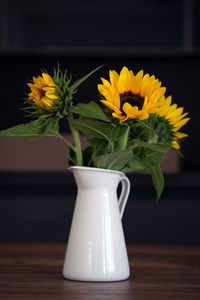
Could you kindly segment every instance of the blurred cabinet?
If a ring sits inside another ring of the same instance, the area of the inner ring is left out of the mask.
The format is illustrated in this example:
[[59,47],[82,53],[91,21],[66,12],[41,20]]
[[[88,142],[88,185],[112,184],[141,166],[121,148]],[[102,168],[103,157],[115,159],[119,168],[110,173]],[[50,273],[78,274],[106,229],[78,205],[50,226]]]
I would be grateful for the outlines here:
[[[56,51],[69,47],[98,47],[143,48],[147,50],[150,48],[179,48],[184,47],[187,42],[192,43],[184,35],[190,35],[190,31],[194,29],[190,25],[193,21],[193,0],[139,0],[135,1],[129,0],[120,1],[112,0],[105,0],[99,1],[87,0],[83,1],[79,0],[72,1],[60,0],[54,1],[42,0],[20,0],[16,1],[12,0],[0,0],[0,22],[1,26],[0,35],[0,51],[31,51],[35,50]],[[199,3],[197,9],[194,14],[198,14],[199,8]],[[198,18],[195,19],[198,27]]]

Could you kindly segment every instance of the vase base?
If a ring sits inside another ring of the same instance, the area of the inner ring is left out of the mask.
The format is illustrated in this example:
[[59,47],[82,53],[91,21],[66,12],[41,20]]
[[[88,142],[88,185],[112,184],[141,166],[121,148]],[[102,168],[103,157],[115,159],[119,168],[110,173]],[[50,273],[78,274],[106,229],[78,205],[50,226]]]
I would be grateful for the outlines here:
[[101,277],[81,276],[75,276],[67,274],[63,274],[64,279],[70,280],[70,281],[87,282],[111,282],[124,281],[129,279],[130,275],[130,273],[127,274],[122,276],[113,276]]

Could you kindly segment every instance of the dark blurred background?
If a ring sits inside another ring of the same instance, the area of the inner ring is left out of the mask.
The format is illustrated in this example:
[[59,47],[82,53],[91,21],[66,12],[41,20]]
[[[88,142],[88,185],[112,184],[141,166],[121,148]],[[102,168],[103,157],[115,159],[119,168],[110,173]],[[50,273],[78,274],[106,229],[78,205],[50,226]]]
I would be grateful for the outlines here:
[[[182,143],[183,158],[171,152],[162,166],[165,174],[166,186],[159,203],[155,202],[155,193],[150,179],[146,175],[129,174],[132,185],[131,193],[124,216],[123,223],[127,243],[200,244],[200,205],[199,194],[200,188],[199,131],[199,104],[200,30],[200,0],[127,0],[121,1],[111,0],[93,1],[95,0],[75,1],[59,0],[55,1],[39,0],[29,1],[0,0],[0,86],[1,90],[0,121],[0,130],[27,121],[22,110],[24,100],[27,90],[26,82],[39,74],[42,68],[51,73],[59,61],[61,69],[67,68],[75,80],[101,64],[105,65],[81,87],[75,97],[75,101],[87,102],[99,99],[97,88],[101,76],[108,77],[108,69],[114,69],[118,71],[125,65],[136,72],[142,69],[147,73],[156,75],[167,88],[167,94],[173,96],[173,100],[188,111],[191,119],[183,131],[189,133],[189,138]],[[76,194],[75,182],[67,169],[67,150],[61,141],[51,138],[39,141],[28,142],[13,138],[0,138],[0,241],[67,241]],[[63,134],[69,134],[64,124],[62,125]]]

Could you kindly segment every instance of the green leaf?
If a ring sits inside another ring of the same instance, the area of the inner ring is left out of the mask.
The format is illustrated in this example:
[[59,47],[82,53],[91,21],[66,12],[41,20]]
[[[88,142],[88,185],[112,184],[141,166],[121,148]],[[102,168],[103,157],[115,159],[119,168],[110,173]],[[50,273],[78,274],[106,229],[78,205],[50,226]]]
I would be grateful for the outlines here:
[[104,65],[102,65],[98,67],[91,71],[91,72],[87,74],[83,77],[78,80],[71,85],[70,88],[71,91],[75,91],[79,85],[80,85],[92,75],[99,69]]
[[101,120],[107,122],[111,122],[111,121],[105,114],[102,109],[98,104],[93,101],[92,101],[87,104],[81,103],[77,105],[73,108],[73,112],[78,114],[82,116],[83,117],[95,119]]
[[157,195],[157,199],[158,201],[160,197],[164,187],[164,179],[162,171],[160,165],[154,165],[156,166],[151,166],[150,168],[152,181],[156,190]]
[[0,136],[9,137],[18,137],[28,139],[38,138],[48,136],[57,136],[59,135],[58,131],[59,131],[58,123],[57,119],[50,119],[46,120],[42,119],[38,119],[38,120],[24,124],[17,125],[7,129],[0,131]]
[[106,152],[108,149],[108,141],[103,140],[98,138],[92,138],[88,140],[89,144],[90,144],[93,150],[93,154],[94,156],[106,153]]
[[106,140],[110,143],[113,143],[118,140],[123,133],[126,129],[125,126],[118,126],[108,125],[108,123],[101,121],[90,119],[82,118],[80,119],[74,119],[71,121],[73,125],[79,129],[80,131],[86,135],[91,138],[98,138]]
[[147,151],[147,156],[150,161],[152,165],[156,165],[161,163],[164,159],[166,155],[166,153],[165,152],[151,151]]
[[43,126],[44,131],[44,135],[47,136],[58,136],[59,134],[59,128],[58,119],[54,118],[51,119],[50,118],[44,127]]
[[160,152],[166,154],[166,153],[169,149],[169,146],[168,145],[152,143],[149,143],[142,141],[136,139],[131,142],[130,142],[128,146],[133,149],[134,148],[140,147],[145,148],[152,150],[156,152]]
[[133,149],[133,150],[139,147],[141,147],[141,151],[139,151],[139,156],[140,160],[145,167],[145,171],[149,172],[151,173],[152,181],[156,190],[157,196],[157,200],[159,199],[164,187],[164,179],[162,171],[159,163],[155,163],[161,161],[164,157],[169,148],[168,146],[160,144],[149,144],[145,142],[137,140],[136,140],[131,143],[130,143],[129,147]]
[[7,129],[0,131],[0,136],[9,137],[16,137],[29,138],[33,138],[38,137],[42,135],[42,129],[41,125],[38,121],[34,121],[29,123],[17,125]]
[[164,187],[164,179],[163,174],[161,168],[159,164],[155,165],[152,165],[151,160],[149,160],[148,156],[143,155],[143,162],[146,168],[147,172],[149,172],[151,175],[152,181],[157,194],[157,200],[159,200],[159,199]]
[[141,160],[140,160],[136,157],[132,157],[132,159],[128,162],[127,167],[128,168],[132,170],[133,171],[140,171],[145,170],[145,167]]
[[110,169],[120,171],[123,169],[132,156],[132,152],[131,150],[127,150],[125,151],[118,151],[111,153],[95,157],[94,160],[96,167],[101,168]]

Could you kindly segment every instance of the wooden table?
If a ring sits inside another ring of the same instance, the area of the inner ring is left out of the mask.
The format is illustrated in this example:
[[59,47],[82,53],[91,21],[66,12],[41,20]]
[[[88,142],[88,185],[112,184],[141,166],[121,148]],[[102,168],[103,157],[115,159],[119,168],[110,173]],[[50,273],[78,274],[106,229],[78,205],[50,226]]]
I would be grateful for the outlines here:
[[189,299],[193,300],[200,299],[200,246],[196,247],[184,246],[150,246],[146,245],[142,246],[137,245],[129,246],[128,250],[131,269],[131,275],[130,279],[125,281],[112,283],[94,283],[69,281],[62,278],[62,266],[64,258],[65,249],[65,245],[61,244],[10,244],[0,244],[0,299],[46,299],[50,300],[65,299],[69,300],[73,299],[82,300],[112,299],[117,300],[119,299],[146,300],[156,299],[161,300],[168,299],[182,300]]

